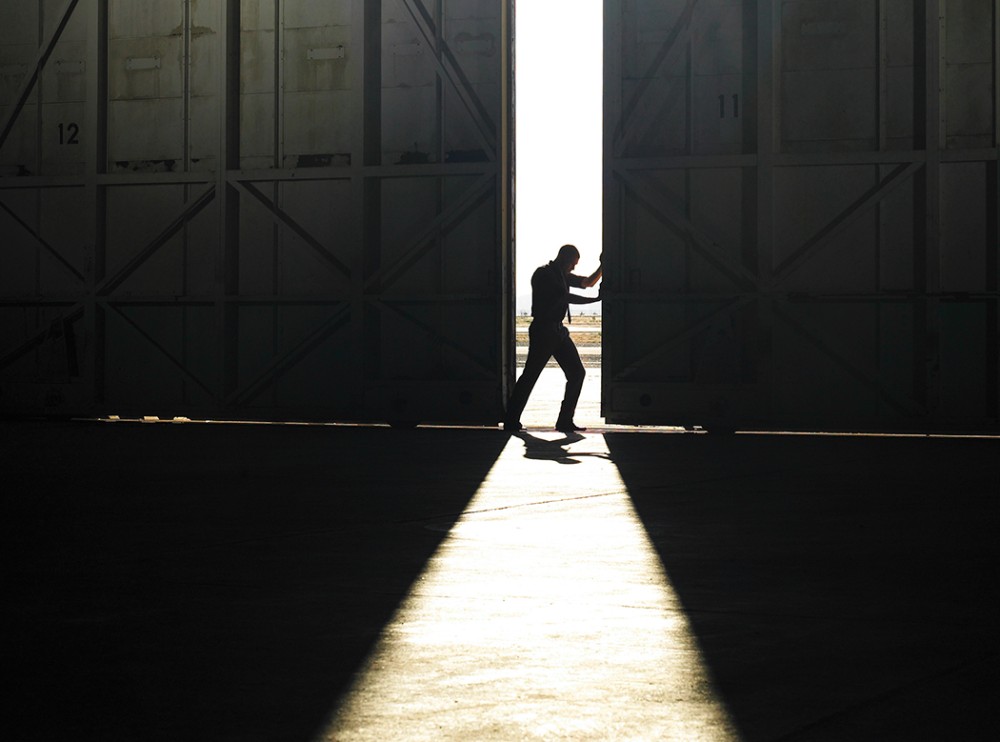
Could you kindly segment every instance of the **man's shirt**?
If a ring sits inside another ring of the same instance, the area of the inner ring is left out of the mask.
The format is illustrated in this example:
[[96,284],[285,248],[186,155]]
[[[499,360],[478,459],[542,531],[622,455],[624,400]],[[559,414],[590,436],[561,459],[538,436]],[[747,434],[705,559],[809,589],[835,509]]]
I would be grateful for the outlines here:
[[569,288],[583,288],[584,277],[573,274],[565,275],[554,261],[536,269],[531,279],[532,291],[532,315],[535,320],[546,322],[561,322],[567,313],[569,301]]

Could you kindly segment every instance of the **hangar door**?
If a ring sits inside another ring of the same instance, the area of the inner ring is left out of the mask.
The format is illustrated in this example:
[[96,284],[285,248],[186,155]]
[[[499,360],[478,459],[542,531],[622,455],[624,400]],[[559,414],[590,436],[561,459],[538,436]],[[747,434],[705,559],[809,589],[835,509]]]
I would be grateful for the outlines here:
[[85,414],[488,422],[500,420],[505,379],[512,371],[512,333],[507,315],[512,267],[510,248],[510,12],[505,0],[190,0],[43,0],[0,3],[0,410],[6,413]]
[[772,428],[893,429],[998,429],[998,97],[998,2],[989,0],[606,0],[605,250],[603,409],[609,422]]

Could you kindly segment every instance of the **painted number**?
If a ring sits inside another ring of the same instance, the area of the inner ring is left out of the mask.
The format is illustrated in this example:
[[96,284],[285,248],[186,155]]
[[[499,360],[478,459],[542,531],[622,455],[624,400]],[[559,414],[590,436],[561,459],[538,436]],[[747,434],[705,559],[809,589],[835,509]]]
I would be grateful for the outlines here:
[[[740,115],[740,108],[739,95],[734,93],[731,97],[732,103],[732,117],[737,119]],[[721,94],[718,96],[719,102],[720,118],[726,118],[727,108],[727,96]]]
[[62,145],[74,145],[79,144],[79,125],[75,123],[58,123],[59,135],[59,143]]

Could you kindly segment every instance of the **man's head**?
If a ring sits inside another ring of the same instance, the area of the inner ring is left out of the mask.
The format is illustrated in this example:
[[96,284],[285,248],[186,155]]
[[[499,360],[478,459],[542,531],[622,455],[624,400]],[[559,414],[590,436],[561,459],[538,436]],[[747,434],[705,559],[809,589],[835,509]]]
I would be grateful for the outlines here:
[[565,274],[570,274],[579,261],[580,255],[578,250],[574,245],[566,244],[559,249],[555,262]]

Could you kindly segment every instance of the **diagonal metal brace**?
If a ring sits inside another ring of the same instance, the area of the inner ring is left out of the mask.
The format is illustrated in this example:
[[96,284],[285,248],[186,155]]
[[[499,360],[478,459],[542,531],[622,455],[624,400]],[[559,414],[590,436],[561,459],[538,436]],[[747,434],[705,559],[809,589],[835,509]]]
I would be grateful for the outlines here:
[[620,157],[630,142],[638,135],[646,131],[656,116],[669,101],[662,101],[658,105],[645,108],[638,116],[636,112],[642,99],[646,95],[660,68],[674,49],[678,41],[689,29],[698,0],[688,0],[684,9],[643,76],[642,80],[632,96],[622,115],[623,124],[614,134],[614,152]]
[[67,5],[56,28],[46,44],[41,47],[35,60],[24,80],[15,98],[13,110],[0,131],[0,149],[4,146],[17,119],[20,115],[26,102],[39,78],[45,65],[63,33],[77,5],[80,0],[68,0]]
[[311,353],[324,341],[350,322],[350,304],[344,304],[314,332],[290,351],[274,359],[256,379],[243,387],[230,394],[226,401],[227,406],[244,406],[256,399],[264,390]]
[[433,327],[415,317],[402,309],[394,303],[376,300],[371,303],[384,311],[389,310],[420,328],[432,338],[456,352],[470,361],[483,371],[485,377],[491,378],[495,375],[495,370],[484,365],[482,361],[471,354],[468,349],[450,340]]
[[863,194],[780,264],[768,284],[768,289],[774,289],[805,264],[813,256],[829,245],[832,240],[859,217],[868,212],[909,179],[925,165],[921,162],[901,163],[883,180]]
[[370,290],[380,284],[382,289],[395,281],[433,246],[435,240],[449,231],[451,227],[465,217],[488,197],[494,185],[494,175],[488,174],[481,177],[465,194],[461,199],[450,206],[441,213],[426,227],[414,236],[394,264],[378,271],[367,279],[365,289]]
[[278,224],[288,228],[307,244],[322,258],[347,278],[351,278],[351,270],[294,219],[279,207],[263,193],[254,186],[248,182],[233,180],[232,182],[240,192],[247,194],[263,206],[274,221]]
[[926,417],[927,411],[916,402],[900,395],[880,381],[876,372],[862,368],[845,358],[831,347],[775,301],[772,306],[775,316],[780,318],[800,336],[854,378],[879,396],[899,413],[905,416]]
[[703,318],[693,325],[675,334],[636,361],[629,363],[625,369],[616,375],[616,380],[624,380],[638,371],[645,365],[666,353],[680,344],[694,338],[721,316],[732,314],[758,299],[754,296],[740,298],[727,304]]
[[107,306],[111,309],[137,332],[151,345],[155,348],[176,368],[187,378],[211,396],[215,393],[196,376],[180,361],[160,343],[148,333],[136,322],[127,315],[118,307],[108,302]]
[[119,270],[117,274],[103,281],[96,291],[98,296],[107,296],[120,286],[126,280],[144,263],[214,199],[216,185],[212,184],[200,195],[184,204],[181,213],[144,248]]
[[51,335],[53,325],[60,323],[65,327],[70,323],[82,317],[84,313],[83,305],[76,304],[63,315],[50,322],[46,327],[35,334],[19,346],[0,357],[0,369],[5,368],[44,343]]
[[751,290],[759,288],[758,277],[742,265],[733,261],[723,250],[719,242],[710,236],[692,222],[681,210],[669,202],[677,198],[649,176],[643,176],[643,180],[646,185],[653,188],[661,198],[654,200],[643,196],[644,187],[631,172],[619,167],[614,169],[616,174],[644,207],[659,221],[682,236],[690,238],[693,249],[743,288]]
[[440,73],[452,86],[459,96],[468,113],[472,116],[481,139],[487,150],[490,160],[496,160],[497,135],[489,114],[447,43],[443,40],[437,44],[435,22],[421,0],[399,0],[414,22],[429,48],[435,50],[434,59]]
[[45,250],[78,280],[82,282],[85,280],[84,276],[66,259],[36,231],[25,221],[18,216],[14,211],[0,199],[0,209],[2,209],[20,226],[32,237],[35,242]]

